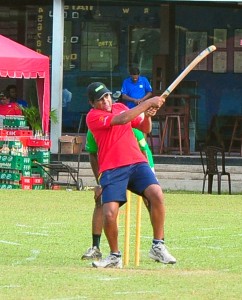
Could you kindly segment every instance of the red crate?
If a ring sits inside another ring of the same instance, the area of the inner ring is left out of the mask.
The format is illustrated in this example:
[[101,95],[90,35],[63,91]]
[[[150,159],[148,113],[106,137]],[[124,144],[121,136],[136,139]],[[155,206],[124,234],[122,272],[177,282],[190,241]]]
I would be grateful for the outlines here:
[[7,130],[0,129],[0,136],[2,136],[6,137],[7,135]]
[[27,136],[21,136],[17,139],[20,141],[21,141],[21,142],[25,148],[26,146],[27,148],[27,143],[29,139],[29,137]]
[[14,136],[12,137],[17,136],[33,136],[33,131],[31,130],[8,130],[0,129],[0,135],[3,136]]
[[52,186],[52,190],[60,190],[60,185],[55,185],[57,184],[53,185]]
[[39,139],[33,138],[29,138],[27,141],[27,146],[32,147],[37,147],[50,148],[51,146],[51,141],[49,140]]
[[35,185],[42,185],[44,182],[44,178],[42,177],[32,177],[32,184]]
[[21,189],[26,190],[32,190],[32,184],[21,184]]
[[29,185],[32,185],[32,179],[34,178],[30,177],[22,176],[20,182],[23,186],[23,184]]

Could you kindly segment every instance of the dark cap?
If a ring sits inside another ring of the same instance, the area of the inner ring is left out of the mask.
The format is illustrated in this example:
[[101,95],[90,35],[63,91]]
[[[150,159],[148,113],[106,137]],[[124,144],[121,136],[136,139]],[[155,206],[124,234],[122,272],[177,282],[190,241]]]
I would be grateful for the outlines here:
[[105,94],[112,94],[112,92],[108,89],[107,88],[103,83],[99,82],[93,82],[87,87],[88,97],[90,101],[100,100]]

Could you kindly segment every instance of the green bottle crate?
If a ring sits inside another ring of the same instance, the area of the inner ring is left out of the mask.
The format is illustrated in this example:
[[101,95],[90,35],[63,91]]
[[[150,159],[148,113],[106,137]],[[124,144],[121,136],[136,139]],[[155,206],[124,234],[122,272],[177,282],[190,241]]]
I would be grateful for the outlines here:
[[0,189],[20,189],[20,185],[18,184],[12,184],[4,183],[0,183]]
[[27,126],[26,120],[22,117],[5,117],[5,119],[3,119],[3,126],[4,128],[8,127],[9,128],[22,128]]
[[22,176],[29,177],[31,177],[32,173],[32,169],[28,170],[21,170],[21,172]]
[[33,176],[33,174],[38,174],[42,177],[47,178],[48,176],[48,174],[46,172],[41,166],[37,165],[33,165],[31,168],[31,172]]
[[41,190],[45,189],[45,185],[43,184],[38,184],[36,185],[32,185],[32,189],[35,190]]
[[5,144],[7,144],[10,149],[13,147],[19,148],[22,147],[22,142],[20,141],[11,141],[5,140],[7,141],[0,141],[0,147],[1,147]]
[[4,173],[3,170],[0,170],[0,179],[3,180],[18,181],[20,180],[20,173],[16,172],[13,173],[11,170],[6,170]]
[[7,154],[0,154],[0,168],[2,169],[6,169],[25,170],[30,170],[31,168],[31,161],[30,157],[20,156],[15,156]]
[[50,160],[50,151],[33,151],[29,153],[29,157],[31,158],[32,166],[34,163],[34,161],[36,161],[41,164],[49,164]]

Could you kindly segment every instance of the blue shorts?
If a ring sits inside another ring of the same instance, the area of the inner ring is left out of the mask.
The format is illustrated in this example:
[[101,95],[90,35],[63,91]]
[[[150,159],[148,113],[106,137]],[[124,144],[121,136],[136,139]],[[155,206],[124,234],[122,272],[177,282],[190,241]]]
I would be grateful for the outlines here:
[[103,172],[101,176],[99,181],[102,187],[102,203],[117,201],[118,202],[124,202],[119,205],[125,204],[123,203],[126,202],[126,193],[127,189],[134,193],[142,196],[144,191],[149,185],[154,184],[160,185],[148,163],[138,163],[130,165],[109,170]]

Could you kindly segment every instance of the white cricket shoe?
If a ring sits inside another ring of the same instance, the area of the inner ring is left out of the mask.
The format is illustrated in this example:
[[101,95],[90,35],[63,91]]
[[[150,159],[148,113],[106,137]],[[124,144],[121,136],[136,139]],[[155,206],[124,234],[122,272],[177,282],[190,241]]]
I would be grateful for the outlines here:
[[152,246],[149,253],[149,257],[156,261],[161,262],[165,264],[174,264],[176,263],[176,259],[169,253],[166,247],[163,243],[160,243],[156,244],[152,244]]
[[94,261],[92,264],[93,267],[100,268],[122,268],[122,256],[118,257],[114,255],[110,254],[107,258],[97,261]]

